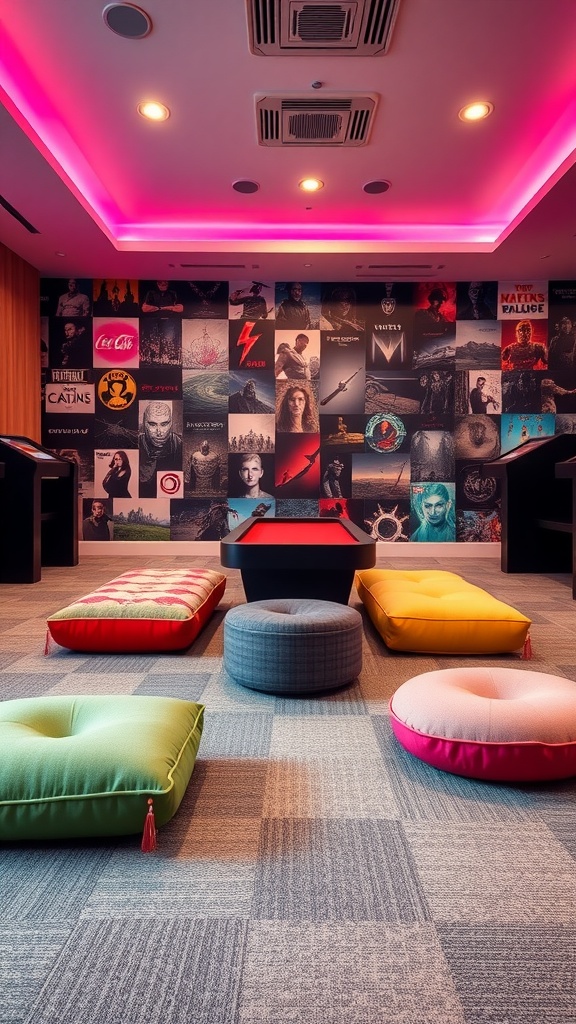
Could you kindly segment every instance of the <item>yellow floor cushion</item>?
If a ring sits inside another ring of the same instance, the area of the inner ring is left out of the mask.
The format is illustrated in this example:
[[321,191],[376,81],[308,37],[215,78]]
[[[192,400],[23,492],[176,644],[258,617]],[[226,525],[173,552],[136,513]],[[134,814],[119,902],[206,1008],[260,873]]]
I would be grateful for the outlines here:
[[388,647],[394,650],[440,654],[492,654],[513,652],[523,647],[531,622],[525,615],[454,573],[438,570],[413,570],[366,569],[357,571],[355,578],[356,589],[372,621]]

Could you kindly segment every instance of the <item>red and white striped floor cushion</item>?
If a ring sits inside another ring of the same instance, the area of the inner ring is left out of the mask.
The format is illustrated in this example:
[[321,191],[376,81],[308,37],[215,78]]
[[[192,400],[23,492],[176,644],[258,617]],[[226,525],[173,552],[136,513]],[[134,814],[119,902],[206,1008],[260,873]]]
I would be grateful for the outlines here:
[[206,569],[162,570],[140,568],[129,571],[51,615],[46,622],[53,641],[72,650],[95,652],[138,652],[176,650],[188,647],[205,626],[224,593],[226,585],[226,576],[218,571]]

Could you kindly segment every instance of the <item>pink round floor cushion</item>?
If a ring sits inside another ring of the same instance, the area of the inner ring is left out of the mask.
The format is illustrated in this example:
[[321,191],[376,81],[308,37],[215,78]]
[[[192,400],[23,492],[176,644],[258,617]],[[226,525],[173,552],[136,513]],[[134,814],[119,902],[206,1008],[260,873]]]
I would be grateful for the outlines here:
[[537,781],[566,778],[576,774],[576,682],[564,678],[527,670],[483,667],[471,668],[464,667],[423,673],[400,685],[390,703],[391,724],[397,739],[406,750],[434,767],[463,776],[498,781]]

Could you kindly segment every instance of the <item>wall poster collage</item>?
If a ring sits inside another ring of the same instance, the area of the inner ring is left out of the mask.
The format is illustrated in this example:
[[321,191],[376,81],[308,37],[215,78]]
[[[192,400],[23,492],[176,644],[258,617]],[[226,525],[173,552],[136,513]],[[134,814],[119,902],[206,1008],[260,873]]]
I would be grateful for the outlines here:
[[81,540],[218,540],[248,517],[347,517],[380,542],[498,542],[501,537],[499,480],[481,473],[481,465],[530,439],[576,431],[576,281],[503,282],[327,283],[255,281],[153,281],[44,278],[41,282],[42,445],[79,464]]

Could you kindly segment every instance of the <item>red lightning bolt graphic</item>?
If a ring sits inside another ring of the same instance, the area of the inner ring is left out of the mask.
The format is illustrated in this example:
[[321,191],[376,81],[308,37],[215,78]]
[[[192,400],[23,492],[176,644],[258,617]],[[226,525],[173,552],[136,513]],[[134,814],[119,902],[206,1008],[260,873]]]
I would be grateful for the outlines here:
[[244,350],[241,356],[239,365],[242,366],[243,363],[251,349],[261,336],[261,334],[257,334],[251,337],[251,330],[255,327],[255,322],[245,322],[237,342],[237,346],[244,346]]

